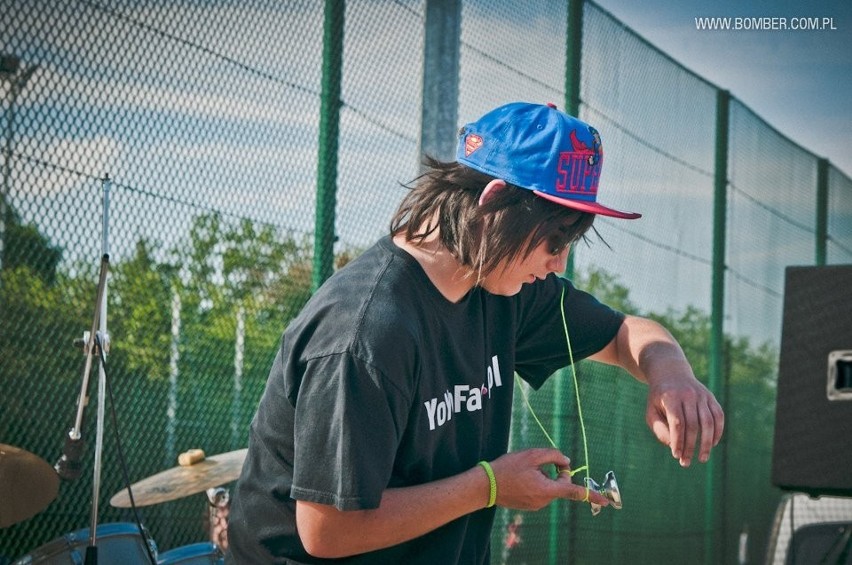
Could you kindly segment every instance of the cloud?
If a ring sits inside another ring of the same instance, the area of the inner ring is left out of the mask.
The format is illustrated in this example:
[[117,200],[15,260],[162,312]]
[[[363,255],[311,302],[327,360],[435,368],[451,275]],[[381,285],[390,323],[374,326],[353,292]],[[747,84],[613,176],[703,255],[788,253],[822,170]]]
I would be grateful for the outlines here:
[[[852,174],[852,109],[852,42],[852,3],[819,0],[805,4],[790,1],[756,0],[746,3],[736,0],[722,0],[710,4],[698,1],[649,0],[640,4],[621,0],[598,0],[602,5],[638,33],[680,63],[717,86],[728,90],[770,125],[810,152],[827,157],[848,175]],[[832,17],[836,29],[819,31],[781,30],[744,31],[698,31],[695,26],[695,17],[739,17],[786,17],[788,21],[795,17]]]
[[85,169],[100,177],[114,170],[119,162],[122,149],[121,142],[105,135],[92,138],[51,138],[47,143],[31,138],[20,139],[16,142],[17,150],[29,163],[48,163],[49,166],[31,166],[18,165],[25,171],[20,174],[20,182],[13,186],[13,190],[42,197],[74,192],[90,184],[92,180],[78,173],[81,168],[80,164],[85,162]]

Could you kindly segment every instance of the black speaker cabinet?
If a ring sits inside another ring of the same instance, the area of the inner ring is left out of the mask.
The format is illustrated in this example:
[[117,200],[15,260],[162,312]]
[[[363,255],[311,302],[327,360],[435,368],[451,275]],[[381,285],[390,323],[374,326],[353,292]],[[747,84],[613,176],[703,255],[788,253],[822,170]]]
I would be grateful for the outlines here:
[[772,484],[786,490],[803,492],[813,496],[826,495],[852,496],[852,264],[816,267],[787,267],[785,275],[785,288],[772,466]]

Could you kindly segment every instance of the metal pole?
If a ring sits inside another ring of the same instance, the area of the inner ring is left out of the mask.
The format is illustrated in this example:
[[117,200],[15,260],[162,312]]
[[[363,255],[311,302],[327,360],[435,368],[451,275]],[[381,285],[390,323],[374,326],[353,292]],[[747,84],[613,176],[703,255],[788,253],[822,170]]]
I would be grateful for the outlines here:
[[240,444],[243,443],[243,439],[238,432],[241,420],[242,386],[244,363],[245,337],[245,306],[242,301],[237,308],[236,317],[235,344],[233,388],[232,405],[231,430],[231,449],[237,449]]
[[0,194],[0,271],[5,261],[6,243],[6,228],[8,209],[7,200],[10,194],[11,161],[13,150],[14,128],[14,110],[18,90],[17,85],[17,81],[13,80],[11,87],[10,100],[5,130],[5,144],[2,194]]
[[444,161],[452,161],[455,156],[458,113],[460,42],[461,26],[461,0],[426,0],[425,12],[423,74],[420,145],[418,152],[420,169],[423,173],[422,160],[425,155]]
[[326,0],[324,15],[323,48],[323,65],[317,179],[317,190],[312,285],[312,290],[316,291],[333,272],[333,264],[334,254],[333,245],[336,238],[334,228],[335,218],[340,108],[342,104],[340,97],[341,91],[345,0]]
[[[724,354],[724,309],[726,230],[728,171],[729,119],[730,93],[726,90],[718,90],[716,111],[714,183],[711,322],[708,387],[724,407]],[[705,563],[715,563],[723,560],[725,554],[725,531],[719,532],[718,523],[724,524],[724,507],[718,504],[724,488],[725,439],[706,467],[705,504]],[[717,482],[722,489],[716,493]]]
[[[584,0],[569,0],[566,28],[565,96],[565,109],[568,114],[578,117],[580,106],[580,89]],[[561,529],[560,511],[552,503],[550,513],[549,548],[549,562],[553,565],[560,563],[570,563],[574,561],[571,545],[575,539],[577,515],[571,504],[565,505],[567,516],[565,531]],[[572,380],[567,377],[567,369],[561,369],[554,378],[557,378],[554,402],[554,433],[559,429],[559,436],[563,435],[561,420],[576,412],[572,410],[563,411],[564,397],[562,390]],[[567,455],[575,461],[579,445],[576,416],[573,421],[575,431],[571,435],[571,447]],[[576,245],[570,251],[564,276],[569,279],[573,279],[575,275],[575,261]],[[566,553],[565,559],[559,560],[559,543],[561,539]],[[557,446],[562,450],[562,444],[557,439]]]
[[568,13],[566,49],[565,106],[568,114],[579,118],[582,44],[583,32],[582,28],[583,20],[584,0],[570,0],[568,7]]
[[[96,425],[96,443],[93,468],[93,489],[89,547],[97,547],[97,533],[99,498],[101,482],[103,440],[105,417],[106,389],[106,376],[104,362],[109,351],[109,338],[107,327],[108,278],[105,276],[99,320],[99,336],[101,360],[99,364],[98,395],[97,399],[98,403]],[[109,257],[109,195],[111,183],[107,175],[103,180],[103,215],[102,238],[102,257]]]
[[816,232],[815,237],[816,243],[815,263],[818,267],[826,265],[827,253],[828,228],[827,223],[828,210],[829,160],[822,158],[818,160],[817,175],[816,200]]
[[[568,6],[566,38],[565,106],[566,113],[579,118],[580,104],[581,60],[582,54],[583,20],[584,0],[570,0]],[[574,269],[576,246],[569,255],[565,276],[571,280],[574,275]]]
[[168,467],[172,465],[176,459],[176,436],[178,403],[179,349],[181,325],[181,298],[177,285],[173,283],[172,288],[170,353],[169,364],[169,384],[167,404],[167,421],[164,466]]
[[[551,424],[552,438],[558,449],[563,450],[563,419],[565,418],[563,392],[566,371],[564,368],[551,377],[554,381],[554,391],[552,401],[553,418]],[[564,505],[554,502],[549,505],[549,547],[550,563],[559,563],[559,544],[560,534],[560,516]]]

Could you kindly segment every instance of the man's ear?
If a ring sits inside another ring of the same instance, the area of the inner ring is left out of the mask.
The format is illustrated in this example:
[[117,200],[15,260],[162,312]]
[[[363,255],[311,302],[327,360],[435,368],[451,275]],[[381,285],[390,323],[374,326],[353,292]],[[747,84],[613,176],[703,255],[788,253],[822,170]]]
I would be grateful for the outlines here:
[[488,183],[481,193],[479,200],[479,206],[481,206],[494,197],[498,192],[506,187],[506,182],[501,179],[494,179]]

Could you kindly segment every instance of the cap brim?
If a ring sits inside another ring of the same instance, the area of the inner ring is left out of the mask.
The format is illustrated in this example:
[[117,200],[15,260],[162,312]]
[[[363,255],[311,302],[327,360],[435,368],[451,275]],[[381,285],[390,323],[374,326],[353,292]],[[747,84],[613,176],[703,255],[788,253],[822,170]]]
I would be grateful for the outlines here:
[[556,197],[552,195],[535,190],[531,191],[538,196],[552,202],[578,211],[622,219],[636,219],[643,216],[639,213],[618,211],[614,209],[603,206],[595,202],[587,202]]

